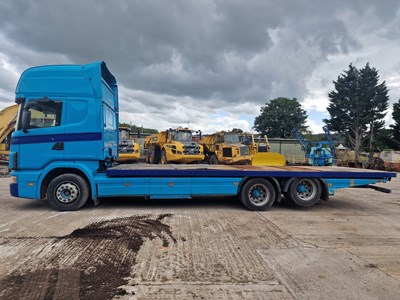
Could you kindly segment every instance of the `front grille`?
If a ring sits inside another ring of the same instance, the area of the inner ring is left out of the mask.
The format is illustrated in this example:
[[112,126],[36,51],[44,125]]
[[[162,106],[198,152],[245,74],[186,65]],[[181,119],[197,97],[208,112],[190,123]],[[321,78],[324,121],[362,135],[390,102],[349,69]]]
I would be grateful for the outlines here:
[[194,144],[195,145],[188,145],[184,146],[184,154],[187,155],[196,155],[200,154],[200,149],[198,145]]

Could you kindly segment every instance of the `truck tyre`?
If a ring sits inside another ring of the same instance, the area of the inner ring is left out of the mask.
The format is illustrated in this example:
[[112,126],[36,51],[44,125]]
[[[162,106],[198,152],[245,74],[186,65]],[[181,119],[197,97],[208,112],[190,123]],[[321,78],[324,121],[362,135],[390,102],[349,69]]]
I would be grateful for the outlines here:
[[291,184],[287,193],[284,194],[287,199],[296,204],[300,206],[307,207],[313,206],[315,204],[320,200],[322,193],[322,189],[321,184],[319,180],[315,178],[295,178]]
[[164,165],[168,164],[169,163],[167,158],[166,151],[163,149],[161,153],[161,164]]
[[161,150],[159,146],[156,146],[153,153],[153,162],[151,163],[158,164],[159,164],[161,159]]
[[65,174],[57,177],[53,179],[50,183],[47,188],[47,199],[50,206],[54,209],[61,211],[70,211],[77,210],[83,206],[87,201],[89,197],[89,188],[87,183],[81,176],[74,174]]
[[147,164],[148,163],[149,165],[150,162],[150,150],[146,152],[145,160]]
[[252,179],[245,183],[241,190],[240,195],[240,199],[243,204],[249,209],[253,211],[263,211],[269,209],[273,204],[275,200],[276,196],[276,192],[274,187],[268,180],[259,178],[254,178],[256,179]]
[[209,159],[209,164],[213,165],[217,165],[218,163],[218,159],[216,155],[214,154],[212,154]]
[[150,164],[154,164],[156,163],[155,160],[155,149],[151,149],[149,153],[149,162]]

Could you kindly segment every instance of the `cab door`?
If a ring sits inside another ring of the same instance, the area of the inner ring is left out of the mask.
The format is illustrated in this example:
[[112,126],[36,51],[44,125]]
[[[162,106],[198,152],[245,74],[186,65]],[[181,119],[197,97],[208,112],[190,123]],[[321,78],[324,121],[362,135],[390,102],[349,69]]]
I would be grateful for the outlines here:
[[19,168],[28,169],[41,169],[52,161],[64,160],[65,125],[63,127],[63,121],[65,117],[64,109],[65,105],[65,98],[58,97],[55,99],[44,98],[40,99],[27,99],[22,110],[22,115],[28,115],[22,117],[26,119],[26,125],[20,130],[16,131],[13,137],[13,143],[19,146],[18,164]]

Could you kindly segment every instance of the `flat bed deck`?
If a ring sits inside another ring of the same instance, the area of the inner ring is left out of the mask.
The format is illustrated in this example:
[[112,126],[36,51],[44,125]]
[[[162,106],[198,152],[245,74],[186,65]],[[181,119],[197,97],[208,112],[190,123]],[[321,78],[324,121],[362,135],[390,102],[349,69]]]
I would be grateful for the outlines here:
[[332,166],[328,167],[300,166],[284,166],[280,167],[260,166],[236,165],[232,166],[224,165],[179,165],[175,164],[163,165],[133,164],[124,164],[111,168],[106,171],[107,176],[112,177],[298,177],[321,178],[343,178],[366,179],[389,179],[397,176],[397,173],[392,172]]

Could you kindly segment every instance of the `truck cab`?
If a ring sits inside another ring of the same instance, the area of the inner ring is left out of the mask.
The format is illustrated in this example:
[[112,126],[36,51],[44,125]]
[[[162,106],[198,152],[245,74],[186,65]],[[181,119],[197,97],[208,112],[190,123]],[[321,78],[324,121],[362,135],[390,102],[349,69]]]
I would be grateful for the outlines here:
[[[81,177],[93,176],[94,172],[101,170],[113,165],[118,155],[118,92],[115,78],[109,71],[104,62],[96,62],[88,65],[66,65],[34,67],[26,70],[21,76],[16,88],[16,102],[19,106],[16,129],[12,136],[12,140],[10,152],[10,167],[15,184],[11,188],[12,194],[27,198],[44,198],[46,194],[46,188],[49,182],[65,173],[71,173]],[[67,202],[69,197],[64,195]]]

